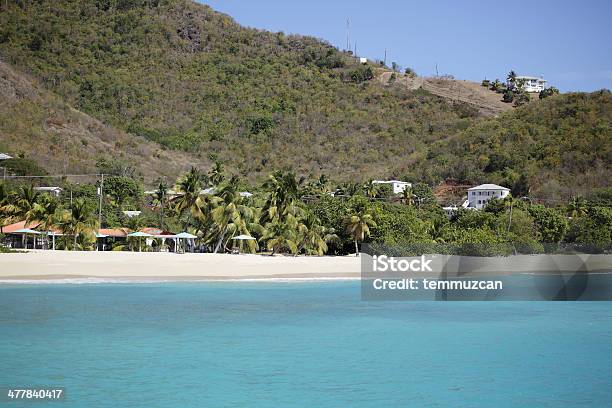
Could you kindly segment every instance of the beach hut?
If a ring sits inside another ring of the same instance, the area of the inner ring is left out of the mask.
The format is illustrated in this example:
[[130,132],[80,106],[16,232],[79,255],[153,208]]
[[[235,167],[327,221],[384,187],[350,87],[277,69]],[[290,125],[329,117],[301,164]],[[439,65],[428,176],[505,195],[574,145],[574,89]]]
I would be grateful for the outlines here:
[[[186,240],[189,239],[193,239],[197,238],[197,236],[189,233],[187,232],[182,232],[175,235],[174,236],[180,243],[180,240],[184,239],[183,252],[185,252],[186,246]],[[175,246],[177,253],[178,251],[179,244]]]
[[138,231],[136,232],[134,232],[127,235],[129,237],[138,237],[139,239],[139,252],[143,251],[142,250],[141,246],[142,242],[141,238],[149,238],[154,236],[152,235],[144,232]]
[[11,233],[18,234],[19,234],[23,236],[25,240],[24,248],[27,248],[27,236],[30,234],[34,236],[33,239],[33,249],[36,249],[36,236],[41,234],[41,232],[37,231],[27,228],[23,228],[21,229],[15,230],[15,231]]

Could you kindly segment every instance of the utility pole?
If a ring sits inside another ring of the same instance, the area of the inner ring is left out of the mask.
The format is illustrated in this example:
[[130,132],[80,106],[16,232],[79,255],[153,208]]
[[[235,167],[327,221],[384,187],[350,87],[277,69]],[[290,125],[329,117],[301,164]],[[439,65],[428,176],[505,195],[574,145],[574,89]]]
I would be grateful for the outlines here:
[[438,71],[438,66],[436,62],[435,66],[436,76],[437,77],[439,76]]
[[97,228],[101,228],[102,224],[101,222],[102,220],[102,215],[103,195],[103,190],[104,174],[101,174],[101,178],[99,196],[99,227]]
[[163,220],[164,218],[164,209],[165,197],[165,193],[164,189],[160,189],[161,191],[161,201],[160,206],[161,204],[160,219],[160,226],[163,232],[164,228]]
[[349,53],[351,49],[350,44],[350,21],[347,17],[346,24],[346,42],[347,40],[346,48]]
[[382,65],[386,66],[387,53],[387,49],[385,49],[384,54],[384,64]]

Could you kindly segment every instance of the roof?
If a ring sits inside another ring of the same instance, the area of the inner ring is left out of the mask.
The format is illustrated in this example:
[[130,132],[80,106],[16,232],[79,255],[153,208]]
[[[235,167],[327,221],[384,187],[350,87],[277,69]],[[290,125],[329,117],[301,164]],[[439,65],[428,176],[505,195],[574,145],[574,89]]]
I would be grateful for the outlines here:
[[58,186],[38,186],[33,188],[36,190],[43,191],[47,191],[62,190],[62,188]]
[[382,180],[373,180],[372,183],[375,184],[386,184],[397,183],[406,184],[410,184],[412,183],[404,181],[396,180],[390,180],[386,181]]
[[0,160],[5,160],[10,159],[13,157],[9,155],[4,153],[0,153]]
[[138,232],[133,232],[128,234],[128,237],[152,237],[153,235],[140,231],[136,231]]
[[[16,223],[5,225],[2,228],[3,233],[11,233],[21,229],[26,228],[25,223],[26,225],[25,221],[21,221]],[[36,223],[32,223],[27,227],[35,228],[38,224]]]
[[539,77],[527,76],[516,76],[517,79],[535,80],[546,82],[548,82],[544,79]]
[[129,231],[127,228],[102,228],[98,230],[98,234],[107,236],[112,237],[126,237]]
[[176,238],[191,239],[197,238],[197,236],[189,233],[187,232],[182,232],[175,235]]
[[[7,224],[2,227],[2,232],[6,234],[9,233],[20,233],[19,230],[30,229],[36,229],[41,224],[35,221],[30,223],[27,227],[25,221],[21,221],[11,224]],[[50,232],[54,232],[57,236],[61,231],[56,228],[52,228]]]
[[468,189],[468,191],[477,190],[499,190],[510,191],[510,189],[505,187],[494,184],[482,184]]
[[160,236],[175,236],[172,232],[153,227],[145,227],[147,228],[142,228],[140,231],[147,233],[151,235]]

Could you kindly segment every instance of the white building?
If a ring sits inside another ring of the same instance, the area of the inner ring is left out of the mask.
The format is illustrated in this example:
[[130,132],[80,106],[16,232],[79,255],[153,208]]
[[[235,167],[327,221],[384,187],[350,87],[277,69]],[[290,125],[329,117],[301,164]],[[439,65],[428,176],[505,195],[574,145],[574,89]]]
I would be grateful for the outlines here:
[[5,160],[12,159],[12,156],[9,155],[4,153],[0,153],[0,160]]
[[372,184],[389,184],[392,186],[392,190],[394,194],[399,194],[403,192],[407,187],[411,187],[412,185],[411,183],[397,180],[391,180],[387,181],[379,180],[374,180],[373,179]]
[[467,208],[482,209],[485,205],[487,201],[493,198],[503,199],[509,195],[510,189],[505,187],[493,184],[482,184],[468,189],[468,198],[467,200],[468,204]]
[[367,64],[367,58],[365,57],[360,57],[359,60],[360,63],[363,64]]
[[[523,89],[527,92],[531,92],[538,93],[544,89],[545,89],[547,81],[545,79],[536,77],[526,76],[516,76],[516,80],[523,80]],[[507,85],[511,86],[513,85],[510,80]]]
[[41,186],[37,187],[34,187],[34,190],[39,192],[48,193],[56,197],[59,197],[62,191],[62,187],[50,186]]

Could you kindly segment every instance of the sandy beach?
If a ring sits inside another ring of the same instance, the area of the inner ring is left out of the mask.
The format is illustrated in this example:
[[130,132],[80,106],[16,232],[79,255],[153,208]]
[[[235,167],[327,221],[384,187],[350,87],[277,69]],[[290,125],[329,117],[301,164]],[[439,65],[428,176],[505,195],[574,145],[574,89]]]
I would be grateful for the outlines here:
[[[272,256],[257,254],[210,254],[190,253],[184,254],[149,252],[85,252],[30,250],[26,253],[16,253],[0,254],[0,283],[27,280],[89,279],[152,280],[264,280],[277,279],[308,280],[361,279],[361,258],[353,256]],[[451,257],[443,255],[428,255],[432,260],[433,276],[437,277],[440,271],[445,271],[448,276],[494,276],[527,273],[546,273],[558,271],[571,272],[585,271],[611,273],[611,255],[583,255],[522,255],[506,257],[481,258],[477,257]],[[432,272],[411,272],[413,276],[432,277]],[[379,277],[378,273],[364,272],[372,274],[365,276]],[[368,257],[365,262],[370,264],[372,259]]]
[[35,280],[87,278],[119,279],[178,280],[275,279],[358,279],[360,275],[360,258],[353,256],[296,257],[288,256],[213,254],[194,254],[119,252],[83,252],[30,250],[26,253],[0,254],[0,281],[17,280]]

